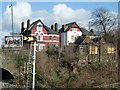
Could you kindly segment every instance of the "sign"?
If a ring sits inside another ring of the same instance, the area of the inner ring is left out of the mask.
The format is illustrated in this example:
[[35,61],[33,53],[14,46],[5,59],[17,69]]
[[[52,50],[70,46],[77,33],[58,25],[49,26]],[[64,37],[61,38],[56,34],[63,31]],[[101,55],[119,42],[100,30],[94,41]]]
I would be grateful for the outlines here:
[[9,36],[4,36],[4,39],[5,47],[22,47],[23,45],[23,36],[21,35],[17,35],[11,36],[13,35],[7,35]]
[[37,38],[33,37],[29,37],[23,36],[23,40],[32,41],[37,41]]
[[23,40],[27,40],[28,38],[24,36],[23,39]]

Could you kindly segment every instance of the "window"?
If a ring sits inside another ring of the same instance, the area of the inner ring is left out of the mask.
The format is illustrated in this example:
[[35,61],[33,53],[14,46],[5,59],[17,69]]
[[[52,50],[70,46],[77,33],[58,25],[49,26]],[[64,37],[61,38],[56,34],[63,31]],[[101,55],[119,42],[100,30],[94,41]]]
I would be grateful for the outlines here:
[[90,46],[90,47],[89,51],[90,49],[90,54],[97,54],[98,52],[98,48],[93,46],[94,47]]
[[71,36],[71,41],[74,41],[74,36]]
[[49,40],[52,40],[52,36],[51,37],[50,35]]
[[54,41],[56,41],[56,36],[54,36]]
[[107,52],[108,54],[113,53],[115,53],[115,49],[112,47],[113,48],[109,47],[108,46]]
[[37,26],[37,31],[42,31],[42,26]]
[[77,28],[73,28],[71,29],[75,32],[77,32]]
[[40,38],[41,41],[43,41],[43,35],[41,35]]
[[75,40],[79,37],[75,36],[74,40]]

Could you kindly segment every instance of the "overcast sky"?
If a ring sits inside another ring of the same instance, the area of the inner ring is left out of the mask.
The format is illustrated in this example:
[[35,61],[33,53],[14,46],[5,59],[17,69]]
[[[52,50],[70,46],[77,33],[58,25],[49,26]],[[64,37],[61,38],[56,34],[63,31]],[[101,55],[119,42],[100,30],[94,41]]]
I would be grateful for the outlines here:
[[[25,28],[26,26],[27,19],[30,19],[31,21],[31,23],[36,20],[40,19],[44,22],[43,23],[50,27],[50,25],[55,23],[56,22],[58,23],[59,27],[60,28],[62,24],[66,24],[74,21],[78,23],[80,25],[86,28],[88,28],[88,23],[91,18],[92,12],[97,8],[102,8],[100,7],[110,10],[112,12],[117,13],[118,9],[118,5],[117,1],[119,0],[103,0],[106,1],[112,1],[110,2],[95,2],[99,0],[90,0],[94,2],[48,2],[23,2],[22,0],[18,0],[18,2],[2,2],[2,7],[0,11],[2,14],[0,16],[0,34],[1,32],[0,39],[2,35],[9,33],[12,31],[11,28],[11,9],[9,7],[10,4],[13,4],[14,23],[14,32],[20,33],[20,26],[22,21],[26,22],[25,23]],[[13,1],[15,0],[11,0]],[[89,0],[85,0],[87,1]],[[1,2],[0,4],[1,6]],[[113,2],[114,1],[116,2]]]

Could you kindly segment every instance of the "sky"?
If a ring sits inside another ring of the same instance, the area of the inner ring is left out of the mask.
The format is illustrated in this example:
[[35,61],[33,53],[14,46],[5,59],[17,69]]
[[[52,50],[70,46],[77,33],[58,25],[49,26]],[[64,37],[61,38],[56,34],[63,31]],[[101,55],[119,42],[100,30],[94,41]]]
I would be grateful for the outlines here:
[[[3,35],[8,34],[12,31],[11,20],[11,8],[9,8],[9,5],[12,4],[13,6],[13,16],[14,32],[16,33],[20,33],[20,28],[21,22],[24,22],[26,28],[26,23],[29,18],[31,23],[39,19],[41,19],[45,25],[49,26],[50,28],[51,24],[53,24],[58,23],[59,29],[61,26],[61,25],[69,23],[74,21],[81,26],[86,28],[87,30],[88,26],[88,22],[91,20],[92,14],[92,12],[97,8],[103,8],[107,9],[111,12],[116,13],[118,12],[118,0],[115,0],[115,2],[112,0],[104,0],[107,2],[101,2],[98,0],[91,0],[91,2],[89,2],[86,0],[85,1],[87,2],[77,2],[79,1],[73,2],[53,2],[55,1],[51,2],[38,2],[40,1],[32,2],[28,1],[24,2],[24,0],[19,0],[16,2],[13,0],[10,2],[9,0],[6,2],[4,1],[0,3],[1,8],[0,13],[0,33],[1,33],[0,36],[1,39]],[[97,2],[98,1],[100,2]]]

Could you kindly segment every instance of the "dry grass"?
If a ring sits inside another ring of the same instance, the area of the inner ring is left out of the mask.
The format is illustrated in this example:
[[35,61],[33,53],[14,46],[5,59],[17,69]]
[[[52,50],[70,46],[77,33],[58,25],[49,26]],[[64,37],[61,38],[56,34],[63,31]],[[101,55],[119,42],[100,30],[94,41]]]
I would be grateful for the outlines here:
[[[87,64],[84,66],[78,66],[78,63],[76,59],[77,55],[78,54],[74,53],[73,49],[67,49],[58,60],[58,55],[54,54],[55,55],[50,55],[48,58],[48,55],[44,52],[37,52],[36,59],[36,87],[41,88],[39,87],[46,88],[90,88],[98,86],[100,86],[104,85],[118,82],[118,68],[114,63],[108,62],[99,64],[97,63]],[[15,53],[11,51],[9,53],[9,50],[5,53],[4,54],[11,56],[7,58],[17,58],[24,57],[24,58],[29,55],[28,51],[25,49],[22,50],[17,53],[19,54],[15,54]],[[73,72],[73,71],[76,67],[76,72]],[[12,55],[9,54],[13,53],[12,54]]]
[[[63,58],[61,59],[58,61],[55,55],[51,56],[48,58],[46,54],[47,53],[43,53],[39,52],[40,53],[37,53],[36,72],[39,78],[37,78],[37,87],[48,88],[87,88],[85,87],[90,88],[98,86],[102,86],[102,85],[114,83],[118,82],[118,69],[115,64],[111,63],[102,64],[95,64],[87,65],[79,67],[77,65],[77,63],[70,67],[69,67],[68,63],[67,65],[66,63],[67,67],[65,67],[63,66],[64,62],[62,62],[64,57],[60,57]],[[76,68],[77,68],[77,69],[76,73],[73,73],[73,70],[70,69],[71,67]],[[66,60],[70,60],[69,58]],[[67,53],[66,54],[67,56]]]

